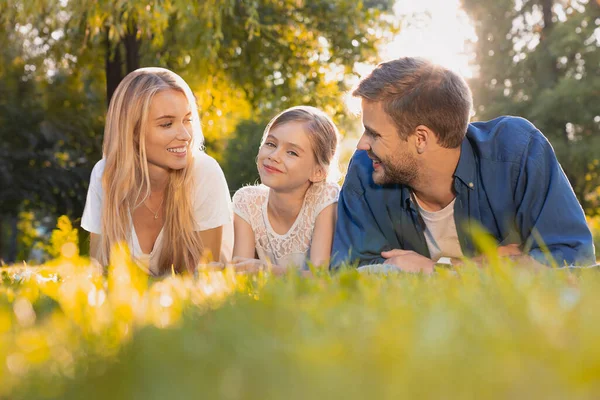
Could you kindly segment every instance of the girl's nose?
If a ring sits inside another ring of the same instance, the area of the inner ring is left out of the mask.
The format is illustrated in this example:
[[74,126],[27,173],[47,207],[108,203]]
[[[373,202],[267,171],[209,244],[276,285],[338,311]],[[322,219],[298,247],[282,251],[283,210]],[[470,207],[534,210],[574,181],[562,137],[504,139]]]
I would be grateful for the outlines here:
[[271,152],[269,153],[268,158],[273,161],[278,162],[280,161],[280,152],[278,147],[277,149],[275,149]]

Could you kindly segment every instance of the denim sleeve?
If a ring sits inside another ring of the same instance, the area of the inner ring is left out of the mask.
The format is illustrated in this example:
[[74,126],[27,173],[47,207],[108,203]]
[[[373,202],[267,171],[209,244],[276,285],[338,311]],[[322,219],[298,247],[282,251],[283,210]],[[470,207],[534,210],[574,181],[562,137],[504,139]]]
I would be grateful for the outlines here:
[[377,225],[375,216],[365,198],[365,194],[360,181],[360,172],[357,163],[350,162],[348,172],[338,200],[338,213],[333,245],[331,263],[331,269],[338,270],[344,263],[351,265],[358,262],[358,266],[383,263],[385,261],[379,253],[386,247],[387,241]]
[[[569,182],[560,165],[550,144],[538,131],[532,138],[522,160],[515,194],[518,206],[516,218],[525,244],[525,249],[529,249],[529,255],[543,264],[552,265],[555,261],[559,267],[572,264],[585,265],[595,263],[593,239],[582,208],[577,199]],[[552,259],[547,258],[546,246]]]

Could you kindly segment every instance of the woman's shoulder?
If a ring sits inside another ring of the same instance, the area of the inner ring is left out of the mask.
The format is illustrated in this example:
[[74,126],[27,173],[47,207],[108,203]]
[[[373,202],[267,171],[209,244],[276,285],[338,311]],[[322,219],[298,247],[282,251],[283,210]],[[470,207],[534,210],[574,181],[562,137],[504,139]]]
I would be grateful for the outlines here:
[[213,172],[217,172],[222,173],[222,170],[218,162],[212,157],[203,151],[198,151],[194,153],[194,168],[195,172],[199,173],[204,175]]
[[104,158],[100,160],[94,165],[94,166],[91,173],[90,180],[90,185],[92,185],[101,184],[102,178],[105,168],[105,160]]
[[225,190],[229,197],[229,191],[225,176],[222,169],[217,161],[212,157],[202,151],[199,151],[194,153],[193,175],[196,182],[197,190],[204,192],[214,191]]
[[92,175],[94,175],[94,174],[102,176],[102,174],[105,168],[106,160],[103,158],[102,158],[95,164],[92,170]]

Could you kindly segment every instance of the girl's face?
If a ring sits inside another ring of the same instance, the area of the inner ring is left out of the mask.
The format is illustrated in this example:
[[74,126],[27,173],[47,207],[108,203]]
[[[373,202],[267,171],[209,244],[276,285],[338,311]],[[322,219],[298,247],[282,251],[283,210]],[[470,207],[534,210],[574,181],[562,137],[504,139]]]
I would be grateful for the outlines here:
[[192,137],[191,110],[186,96],[181,92],[174,90],[167,90],[157,93],[152,99],[146,124],[146,153],[150,171],[163,170],[179,170],[186,166],[190,141]]
[[262,183],[271,188],[282,191],[292,191],[306,185],[307,187],[312,182],[316,182],[324,179],[324,171],[316,161],[311,144],[302,122],[289,122],[271,129],[259,150],[257,161],[259,175]]

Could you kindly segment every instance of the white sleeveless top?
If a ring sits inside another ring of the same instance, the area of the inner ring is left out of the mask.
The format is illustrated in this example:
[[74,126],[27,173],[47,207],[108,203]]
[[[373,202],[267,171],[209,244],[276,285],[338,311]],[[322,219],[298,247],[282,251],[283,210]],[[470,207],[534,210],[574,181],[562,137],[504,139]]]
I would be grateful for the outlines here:
[[306,193],[302,207],[295,221],[289,231],[281,235],[274,231],[268,219],[267,208],[269,192],[270,188],[264,185],[248,186],[239,189],[233,197],[233,208],[235,213],[251,225],[254,232],[256,251],[260,260],[268,261],[283,267],[293,266],[302,267],[307,259],[316,220],[320,212],[328,206],[338,201],[340,189],[336,183],[326,182],[320,182],[310,186]]

